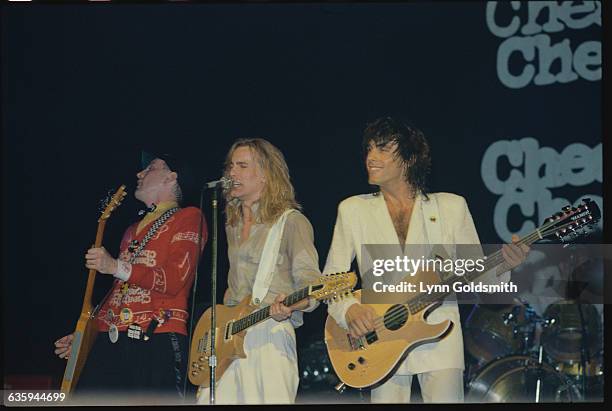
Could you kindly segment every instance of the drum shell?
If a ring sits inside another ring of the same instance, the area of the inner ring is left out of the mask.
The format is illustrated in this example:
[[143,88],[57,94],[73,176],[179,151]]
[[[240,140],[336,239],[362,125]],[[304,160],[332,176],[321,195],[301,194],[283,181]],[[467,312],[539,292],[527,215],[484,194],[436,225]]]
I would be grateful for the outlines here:
[[[553,361],[572,365],[581,361],[581,352],[583,336],[579,305],[571,300],[566,300],[549,305],[545,311],[544,318],[554,322],[545,328],[542,334],[542,344],[548,357]],[[601,319],[595,306],[590,304],[581,304],[585,326],[588,336],[586,341],[589,352],[594,354],[600,351],[603,345]],[[569,370],[576,369],[574,366],[563,365],[559,367]]]
[[[521,347],[521,340],[514,333],[514,326],[525,323],[525,315],[523,307],[510,305],[496,306],[498,305],[488,305],[484,306],[477,306],[466,321],[463,331],[465,347],[472,357],[476,359],[479,364],[483,364],[518,352]],[[518,313],[514,322],[506,324],[504,323],[505,317],[513,311]]]
[[[579,362],[567,363],[569,362],[560,362],[555,365],[556,370],[565,374],[576,377],[580,377],[583,375],[582,368],[582,364]],[[603,375],[603,365],[602,360],[596,358],[586,363],[585,371],[586,370],[585,376],[589,377],[595,377]]]
[[468,393],[466,397],[466,402],[523,402],[528,403],[536,401],[536,391],[538,376],[540,376],[540,389],[539,402],[571,402],[581,400],[581,396],[578,388],[570,379],[558,372],[551,366],[545,363],[539,364],[535,358],[526,356],[509,356],[495,361],[482,368],[478,374],[468,385]]

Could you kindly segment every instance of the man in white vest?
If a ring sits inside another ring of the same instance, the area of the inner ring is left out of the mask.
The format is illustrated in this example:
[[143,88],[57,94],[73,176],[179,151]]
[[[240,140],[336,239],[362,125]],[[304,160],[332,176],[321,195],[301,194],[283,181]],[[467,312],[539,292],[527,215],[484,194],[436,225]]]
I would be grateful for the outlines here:
[[[373,267],[365,267],[362,244],[399,244],[402,250],[408,250],[410,245],[433,244],[480,244],[479,239],[465,199],[458,195],[447,193],[426,193],[425,184],[431,163],[429,146],[422,131],[388,117],[377,120],[367,126],[364,133],[363,146],[369,183],[380,188],[378,193],[353,196],[340,203],[331,246],[323,273],[347,271],[356,257],[361,276]],[[455,324],[450,333],[441,341],[422,345],[413,350],[389,379],[371,391],[372,402],[405,403],[410,401],[412,377],[417,374],[424,402],[462,402],[464,397],[463,385],[464,355],[458,307],[456,301],[445,301],[428,318],[429,322],[436,323],[449,319]],[[329,306],[328,312],[340,326],[348,330],[353,337],[360,337],[374,330],[375,312],[366,305],[358,303],[353,297]],[[512,268],[524,261],[529,248],[512,244],[503,246],[502,252],[508,268]],[[510,272],[504,274],[497,280],[508,281]]]
[[[226,161],[225,175],[233,180],[231,188],[225,192],[226,204],[226,228],[229,261],[228,286],[224,296],[224,305],[236,305],[250,294],[253,305],[270,306],[270,318],[248,329],[244,342],[246,358],[234,360],[217,382],[216,404],[283,404],[295,402],[299,381],[295,329],[302,324],[302,311],[314,310],[319,303],[305,299],[289,308],[280,303],[288,295],[312,283],[320,277],[317,252],[314,246],[313,228],[307,218],[299,211],[286,162],[280,150],[263,138],[237,140],[230,149]],[[209,388],[198,391],[198,403],[207,404],[209,400]]]

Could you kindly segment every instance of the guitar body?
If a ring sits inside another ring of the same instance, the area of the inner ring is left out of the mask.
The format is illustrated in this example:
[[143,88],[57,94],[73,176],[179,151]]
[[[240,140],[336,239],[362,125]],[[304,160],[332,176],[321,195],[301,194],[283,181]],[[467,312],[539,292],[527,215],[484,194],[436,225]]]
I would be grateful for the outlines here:
[[[217,359],[216,376],[217,382],[235,359],[246,358],[243,345],[246,330],[233,335],[227,333],[228,324],[246,316],[259,307],[250,304],[251,296],[247,296],[238,305],[231,307],[223,305],[217,305],[216,318],[216,343],[215,347]],[[211,320],[211,307],[200,318],[195,328],[190,349],[189,364],[190,364],[189,377],[190,382],[197,386],[210,387],[210,376],[209,359],[211,344],[210,336]]]
[[[217,362],[216,373],[217,380],[221,378],[224,373],[235,359],[246,358],[243,343],[248,328],[268,319],[270,310],[269,306],[261,308],[251,304],[250,294],[237,305],[233,307],[217,305],[216,333],[215,338],[216,342],[215,346]],[[188,377],[191,383],[197,386],[210,387],[210,376],[209,359],[212,347],[210,334],[211,322],[211,309],[209,308],[198,321],[191,340]],[[316,281],[286,297],[282,303],[289,308],[298,302],[308,298],[313,298],[319,301],[323,300],[340,299],[347,295],[357,282],[357,275],[353,272],[346,272],[320,276]]]
[[[327,318],[325,328],[325,341],[331,362],[337,375],[346,385],[357,388],[363,388],[380,385],[388,379],[412,350],[420,345],[438,341],[446,337],[453,327],[453,322],[448,319],[437,324],[430,324],[426,322],[427,316],[441,304],[437,302],[413,315],[407,309],[401,310],[391,320],[390,311],[394,306],[395,313],[400,305],[394,304],[368,304],[375,312],[375,318],[379,319],[380,326],[372,333],[359,339],[352,339],[348,331],[339,326],[331,316]],[[422,272],[411,278],[410,282],[426,281],[430,284],[439,282],[439,277],[433,273]],[[361,303],[361,289],[353,293],[356,299]]]
[[75,328],[71,354],[67,364],[61,386],[61,392],[68,394],[72,392],[77,384],[89,353],[93,345],[98,334],[97,322],[95,318],[91,318],[91,310],[90,313],[81,313],[80,317]]

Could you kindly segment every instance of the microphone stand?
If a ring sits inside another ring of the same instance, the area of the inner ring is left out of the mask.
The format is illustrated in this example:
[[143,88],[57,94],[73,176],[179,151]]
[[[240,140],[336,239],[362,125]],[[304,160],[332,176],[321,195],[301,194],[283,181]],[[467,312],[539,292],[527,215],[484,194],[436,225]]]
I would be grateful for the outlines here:
[[[215,347],[216,335],[216,301],[217,279],[217,270],[218,228],[218,188],[223,187],[223,181],[218,181],[210,182],[206,184],[207,188],[213,190],[212,199],[212,248],[211,297],[211,331],[210,329],[211,353],[209,359],[210,375],[209,404],[215,405],[216,375],[216,351]],[[195,302],[195,296],[197,288],[198,271],[200,260],[200,253],[198,253],[195,276],[192,295],[192,313],[190,321],[189,333],[190,339],[193,329],[193,317]],[[199,206],[201,213],[198,241],[198,250],[201,251],[201,234],[203,226],[203,201],[205,189],[201,189],[200,200]],[[186,385],[187,378],[185,378],[183,389],[183,401],[185,401]],[[190,372],[188,366],[187,372]]]
[[211,349],[209,359],[210,377],[209,404],[214,405],[216,400],[215,396],[216,388],[216,368],[217,364],[216,351],[216,308],[217,278],[217,268],[218,228],[218,189],[221,185],[216,185],[213,187],[212,200],[212,216],[213,220],[212,233],[212,259],[211,282],[211,326],[210,333]]

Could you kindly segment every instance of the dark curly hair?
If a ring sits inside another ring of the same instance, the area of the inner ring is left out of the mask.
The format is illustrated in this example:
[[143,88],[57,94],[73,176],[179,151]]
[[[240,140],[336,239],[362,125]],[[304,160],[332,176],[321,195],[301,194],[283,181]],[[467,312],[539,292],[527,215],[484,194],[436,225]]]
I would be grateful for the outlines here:
[[430,148],[423,132],[416,128],[396,120],[391,117],[382,117],[366,125],[364,132],[362,144],[364,159],[366,158],[372,143],[378,147],[381,148],[392,142],[398,143],[395,153],[396,158],[400,157],[403,163],[407,165],[406,170],[405,179],[415,190],[415,194],[420,192],[426,196],[427,192],[426,182],[429,174],[431,165]]

